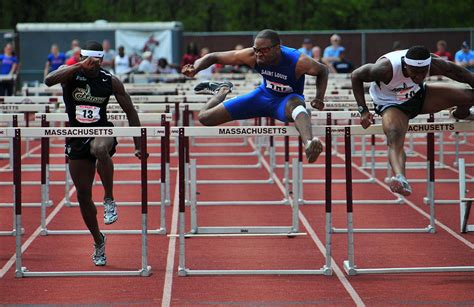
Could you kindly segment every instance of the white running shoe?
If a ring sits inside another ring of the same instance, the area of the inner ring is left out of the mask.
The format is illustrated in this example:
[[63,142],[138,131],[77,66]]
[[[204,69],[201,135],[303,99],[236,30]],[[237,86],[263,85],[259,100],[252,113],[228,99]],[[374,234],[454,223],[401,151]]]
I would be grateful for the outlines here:
[[305,147],[305,152],[308,162],[311,163],[315,162],[323,150],[323,147],[320,141],[317,137],[313,137],[313,139],[311,140],[306,142]]
[[210,81],[204,81],[195,86],[194,90],[196,94],[208,94],[213,95],[217,94],[222,87],[224,87],[228,88],[231,93],[234,85],[231,82],[227,81],[220,82]]
[[115,201],[109,198],[106,198],[103,203],[104,207],[104,223],[107,225],[114,223],[118,218],[117,206]]
[[105,266],[107,262],[107,259],[105,253],[106,237],[102,232],[101,234],[103,238],[103,242],[102,243],[98,245],[94,243],[94,252],[92,256],[93,263],[97,266]]
[[392,192],[400,194],[404,196],[408,196],[412,194],[412,189],[407,180],[403,175],[398,174],[397,176],[391,177],[390,184],[390,188]]

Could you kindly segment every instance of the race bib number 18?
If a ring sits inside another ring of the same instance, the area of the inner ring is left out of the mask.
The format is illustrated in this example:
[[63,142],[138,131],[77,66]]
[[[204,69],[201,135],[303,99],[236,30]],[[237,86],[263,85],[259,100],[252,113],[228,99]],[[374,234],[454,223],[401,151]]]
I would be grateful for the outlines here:
[[95,106],[83,105],[77,105],[76,108],[76,120],[81,123],[94,123],[100,120],[100,108]]

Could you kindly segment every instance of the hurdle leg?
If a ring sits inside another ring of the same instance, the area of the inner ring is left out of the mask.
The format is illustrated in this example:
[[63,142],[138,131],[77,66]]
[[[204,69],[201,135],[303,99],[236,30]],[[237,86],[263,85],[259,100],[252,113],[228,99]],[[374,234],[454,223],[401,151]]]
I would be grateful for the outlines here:
[[332,141],[331,128],[327,126],[325,139],[326,141],[326,146],[325,169],[325,173],[326,181],[325,185],[326,191],[326,205],[325,209],[326,213],[326,258],[325,266],[323,268],[325,275],[332,275],[331,261],[332,257],[332,157],[331,153],[332,149],[331,139]]
[[187,274],[185,264],[185,191],[186,187],[185,180],[185,149],[184,132],[184,128],[179,128],[179,149],[178,153],[179,159],[179,166],[178,170],[179,174],[179,257],[178,276],[186,276]]
[[197,207],[196,192],[197,190],[196,159],[191,159],[190,161],[191,167],[190,182],[191,198],[190,207],[191,205],[190,210],[191,219],[190,217],[191,228],[190,232],[194,234],[199,232],[198,231],[197,212]]
[[143,154],[141,160],[141,179],[142,201],[141,207],[142,211],[142,228],[141,236],[142,240],[142,267],[140,271],[140,275],[145,277],[151,275],[151,266],[148,265],[148,178],[147,173],[148,169],[147,146],[147,132],[146,128],[141,128],[141,152],[145,154]]
[[[299,185],[300,176],[299,171],[300,171],[298,159],[294,158],[293,160],[293,164],[292,168],[293,172],[292,179],[293,177],[293,194],[292,215],[292,231],[294,232],[298,232],[299,230],[299,221],[298,217],[299,209],[299,203],[300,197],[299,193],[300,193],[299,189],[300,183]],[[294,181],[297,180],[296,182]]]
[[348,260],[344,261],[344,267],[346,271],[349,275],[356,275],[357,273],[355,263],[354,241],[353,214],[353,208],[352,185],[352,169],[351,146],[351,138],[350,127],[345,127],[345,159],[346,181],[346,199],[347,221],[348,247]]

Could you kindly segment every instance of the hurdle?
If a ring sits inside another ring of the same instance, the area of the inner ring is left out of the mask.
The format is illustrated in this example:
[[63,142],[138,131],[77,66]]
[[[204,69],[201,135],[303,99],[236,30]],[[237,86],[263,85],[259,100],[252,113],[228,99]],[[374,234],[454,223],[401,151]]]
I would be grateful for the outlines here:
[[[209,275],[332,275],[331,262],[331,236],[330,229],[331,219],[326,218],[326,260],[324,266],[320,269],[273,270],[198,270],[186,268],[185,257],[185,214],[186,192],[187,185],[186,182],[186,154],[188,143],[185,137],[204,135],[212,135],[216,136],[221,135],[219,131],[220,127],[207,127],[203,128],[187,127],[182,127],[177,130],[179,137],[179,257],[178,276]],[[260,132],[251,132],[251,130],[245,130],[244,135],[276,135],[278,134],[299,135],[295,128],[259,127],[232,127],[236,129],[261,129]],[[330,208],[330,201],[326,210],[326,216],[331,215]],[[297,207],[298,201],[293,201],[293,205]],[[295,173],[299,169],[295,167]],[[293,220],[298,217],[293,216]],[[250,230],[246,226],[245,230]]]
[[[140,114],[141,118],[146,120],[150,118],[154,120],[156,116],[160,116],[162,126],[156,129],[163,129],[165,133],[162,134],[152,133],[147,134],[152,137],[157,136],[161,136],[161,161],[159,167],[149,168],[147,162],[147,169],[154,170],[161,170],[160,175],[160,180],[147,180],[147,184],[160,184],[160,202],[154,202],[147,201],[147,206],[160,206],[160,227],[157,229],[152,229],[148,230],[148,234],[166,234],[166,205],[170,203],[169,196],[169,174],[170,170],[169,163],[169,132],[169,120],[171,115],[168,113],[163,114]],[[88,234],[88,230],[51,230],[47,228],[46,221],[46,205],[41,206],[41,235],[65,235]],[[43,188],[46,192],[49,182],[49,177],[49,138],[42,138],[43,143],[42,150],[42,180]],[[79,202],[71,202],[69,192],[71,182],[69,172],[68,160],[66,157],[64,167],[66,178],[65,183],[65,206],[70,207],[79,206]],[[53,114],[41,114],[43,126],[47,126],[49,122],[47,116],[51,122],[56,118],[61,120],[68,115],[60,113]],[[136,234],[140,232],[139,230],[104,230],[103,233],[108,234]],[[141,206],[142,202],[120,202],[119,206]],[[119,182],[121,184],[139,184],[141,181],[128,180]],[[129,165],[123,170],[134,170]],[[100,181],[95,181],[95,185],[101,183]],[[96,206],[103,206],[100,202]],[[121,117],[126,117],[123,113]],[[118,182],[114,180],[114,185]],[[42,199],[47,199],[45,195]],[[143,115],[151,115],[145,117]]]
[[472,203],[474,200],[474,198],[466,198],[466,182],[465,161],[463,158],[459,160],[459,190],[460,218],[460,229],[461,233],[474,232],[474,225],[468,223],[468,221],[471,209]]
[[141,161],[141,186],[142,190],[141,197],[141,253],[141,266],[138,270],[108,271],[57,271],[33,272],[22,266],[22,246],[20,230],[22,223],[22,188],[21,171],[22,165],[20,157],[21,149],[21,141],[22,137],[54,137],[60,136],[65,137],[86,137],[115,136],[140,137],[141,141],[141,152],[147,153],[147,136],[163,136],[166,130],[161,127],[145,128],[137,127],[121,128],[109,127],[105,128],[97,127],[92,128],[10,128],[0,129],[0,134],[8,137],[12,137],[14,142],[14,179],[15,201],[16,255],[16,264],[15,277],[42,277],[91,276],[151,276],[151,266],[148,265],[148,239],[147,235],[148,223],[148,188],[147,165],[147,158],[145,154]]
[[[369,133],[378,134],[383,133],[382,127],[378,125],[370,127],[365,131],[360,127],[348,126],[344,128],[346,152],[346,170],[347,182],[346,186],[347,212],[348,255],[348,260],[344,260],[344,268],[347,274],[351,275],[366,274],[401,273],[422,273],[445,272],[474,272],[474,266],[456,266],[434,267],[419,267],[397,268],[358,268],[355,263],[354,243],[353,212],[351,172],[351,156],[347,149],[350,148],[350,134],[362,134]],[[470,131],[474,130],[474,122],[463,122],[457,123],[448,122],[444,123],[409,124],[408,133],[417,133],[421,131],[428,133],[430,138],[434,138],[434,132],[451,131]],[[428,168],[429,174],[429,181],[428,188],[431,201],[430,204],[430,224],[427,228],[433,233],[435,232],[434,201],[433,203],[434,187],[434,165],[432,162]],[[430,159],[434,160],[434,151],[429,151],[431,156]],[[434,144],[434,142],[429,143]]]

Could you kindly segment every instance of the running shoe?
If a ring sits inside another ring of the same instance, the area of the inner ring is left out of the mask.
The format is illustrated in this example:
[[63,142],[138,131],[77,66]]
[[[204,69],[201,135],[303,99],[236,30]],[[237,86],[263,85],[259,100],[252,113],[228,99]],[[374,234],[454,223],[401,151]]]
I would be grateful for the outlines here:
[[231,82],[227,81],[220,82],[210,81],[204,81],[195,86],[194,90],[196,94],[208,94],[213,95],[217,94],[219,90],[223,87],[229,88],[230,92],[231,92],[233,88],[233,84]]
[[107,198],[106,198],[103,203],[104,207],[104,223],[107,225],[114,223],[118,218],[117,206],[115,201],[113,199]]
[[321,153],[323,149],[323,147],[320,141],[317,137],[315,137],[311,140],[306,142],[305,148],[305,152],[308,162],[311,163],[315,162]]
[[408,196],[412,194],[412,189],[407,180],[403,175],[399,174],[391,178],[390,183],[390,188],[392,192],[400,194],[404,196]]
[[97,266],[105,266],[107,262],[107,259],[105,253],[106,238],[104,234],[102,232],[101,234],[103,238],[103,239],[102,243],[98,245],[94,243],[94,252],[92,256],[93,263]]

